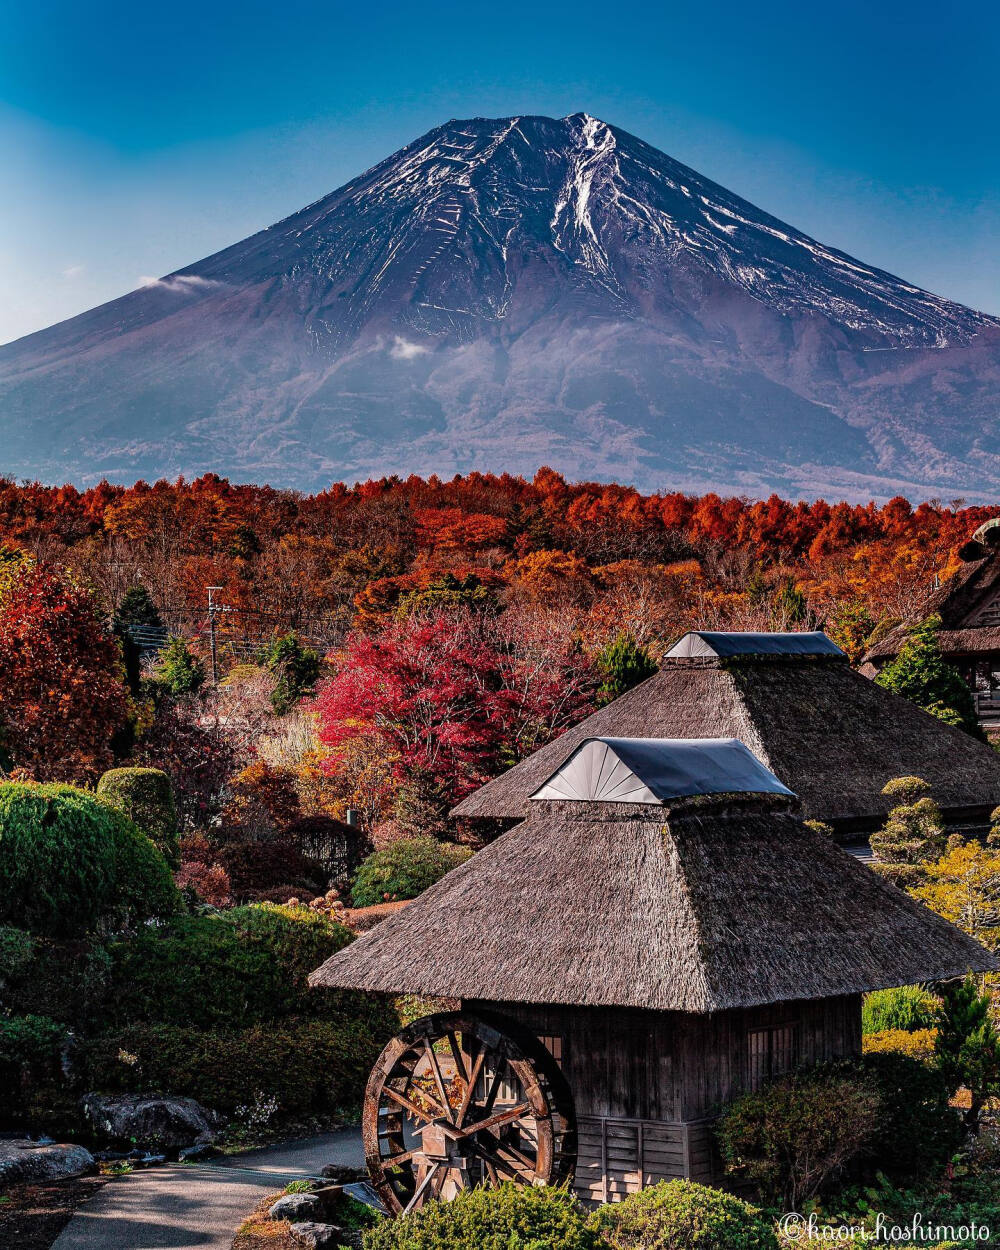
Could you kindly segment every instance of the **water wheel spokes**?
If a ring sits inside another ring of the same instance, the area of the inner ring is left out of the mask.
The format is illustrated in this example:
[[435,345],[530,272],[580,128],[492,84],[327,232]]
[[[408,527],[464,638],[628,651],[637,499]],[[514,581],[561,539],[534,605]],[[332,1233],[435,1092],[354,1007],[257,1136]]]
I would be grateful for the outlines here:
[[447,1200],[473,1185],[560,1183],[570,1177],[575,1163],[575,1122],[570,1095],[557,1065],[539,1040],[501,1017],[444,1012],[414,1022],[389,1043],[376,1064],[367,1087],[363,1123],[366,1157],[373,1184],[390,1212],[403,1213],[417,1209],[432,1198]]

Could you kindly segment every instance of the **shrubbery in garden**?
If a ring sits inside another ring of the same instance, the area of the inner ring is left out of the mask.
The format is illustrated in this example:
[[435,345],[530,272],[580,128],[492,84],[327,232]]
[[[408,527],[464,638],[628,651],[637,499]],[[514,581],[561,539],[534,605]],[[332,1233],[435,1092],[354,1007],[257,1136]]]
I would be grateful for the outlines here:
[[610,1250],[777,1250],[778,1244],[772,1225],[757,1208],[726,1192],[685,1179],[658,1183],[615,1203],[602,1206],[591,1216],[590,1225],[600,1232]]
[[863,1049],[865,1054],[900,1053],[927,1063],[933,1062],[937,1032],[936,1028],[911,1030],[897,1029],[888,1029],[863,1034]]
[[859,1058],[820,1065],[779,1078],[733,1102],[721,1115],[716,1131],[727,1173],[738,1181],[747,1181],[767,1204],[797,1211],[802,1202],[826,1191],[849,1172],[882,1174],[895,1183],[908,1183],[939,1171],[961,1140],[960,1123],[956,1113],[949,1105],[949,1088],[938,1069],[904,1054],[874,1053]]
[[432,1202],[408,1216],[381,1223],[364,1234],[364,1250],[472,1250],[514,1250],[602,1250],[604,1242],[577,1200],[564,1189],[520,1186],[505,1183],[494,1189],[482,1188],[461,1191],[451,1203]]
[[99,780],[96,793],[101,800],[124,815],[154,842],[172,868],[176,868],[180,862],[178,836],[178,818],[169,777],[160,769],[144,767],[123,767],[107,771]]
[[942,1004],[937,1020],[936,1063],[951,1093],[963,1086],[970,1091],[970,1104],[965,1116],[967,1127],[974,1132],[978,1132],[980,1114],[987,1099],[1000,1093],[1000,1036],[991,1016],[991,1003],[989,994],[981,991],[974,977],[970,975],[963,981],[943,986]]
[[0,1088],[3,1092],[0,1102],[0,1127],[5,1127],[29,1110],[32,1100],[40,1089],[53,1086],[58,1076],[61,1052],[66,1040],[66,1029],[57,1022],[45,1016],[23,1016],[0,1017]]
[[453,868],[466,861],[472,853],[468,848],[440,842],[431,837],[404,838],[371,855],[361,864],[352,886],[352,900],[355,907],[365,907],[389,901],[412,899],[434,884]]
[[168,926],[147,930],[112,947],[114,992],[108,1005],[108,1020],[115,1025],[143,1021],[214,1029],[239,1028],[288,1016],[322,1015],[338,1000],[336,995],[308,989],[307,975],[351,940],[351,932],[334,920],[305,908],[259,904],[232,909],[214,917],[180,917]]
[[941,619],[933,615],[910,630],[908,639],[898,655],[879,672],[875,679],[877,683],[911,700],[942,720],[980,739],[984,736],[980,727],[971,690],[956,667],[944,658],[938,640]]
[[339,1019],[281,1020],[245,1028],[212,1031],[175,1024],[136,1024],[84,1044],[82,1057],[87,1087],[109,1092],[170,1091],[229,1115],[258,1103],[269,1103],[275,1115],[323,1115],[345,1110],[357,1112],[369,1072],[398,1023],[383,1009],[374,1007],[368,1016],[345,1012]]
[[794,1210],[840,1176],[847,1165],[856,1158],[875,1132],[881,1105],[876,1091],[852,1074],[836,1070],[831,1066],[802,1071],[774,1080],[757,1091],[742,1096],[727,1108],[717,1124],[717,1136],[727,1173],[735,1180],[749,1183],[767,1204]]
[[884,787],[881,793],[897,801],[889,812],[884,826],[871,835],[871,846],[874,856],[876,870],[900,887],[909,888],[923,882],[925,868],[940,857],[945,850],[946,836],[941,809],[931,796],[929,783],[918,777],[906,776],[892,779]]
[[867,1034],[891,1030],[902,1030],[913,1031],[933,1028],[936,1022],[938,1003],[932,994],[921,985],[913,985],[875,991],[865,995],[862,1008],[862,1032]]
[[76,938],[99,929],[109,931],[173,913],[179,900],[166,861],[151,841],[126,818],[80,789],[56,784],[8,783],[0,785],[0,921],[47,937]]
[[850,1061],[840,1066],[858,1074],[876,1093],[879,1103],[878,1123],[861,1151],[861,1158],[870,1171],[879,1171],[894,1182],[907,1184],[936,1177],[961,1142],[962,1132],[959,1114],[948,1104],[952,1091],[941,1072],[917,1056],[887,1052],[866,1054],[861,1060]]

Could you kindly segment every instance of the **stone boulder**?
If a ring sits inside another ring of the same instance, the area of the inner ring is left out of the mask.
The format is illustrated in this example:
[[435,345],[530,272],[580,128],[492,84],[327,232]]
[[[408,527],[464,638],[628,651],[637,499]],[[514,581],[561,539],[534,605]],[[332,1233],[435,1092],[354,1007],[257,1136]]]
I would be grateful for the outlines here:
[[287,1220],[291,1222],[298,1222],[314,1220],[321,1215],[321,1200],[317,1195],[310,1193],[292,1193],[281,1196],[269,1209],[269,1216],[276,1220]]
[[94,1157],[84,1147],[72,1144],[50,1143],[43,1144],[24,1139],[0,1140],[0,1191],[14,1184],[35,1184],[74,1178],[94,1172],[96,1168]]
[[343,1245],[344,1231],[336,1225],[306,1221],[293,1223],[290,1226],[292,1234],[306,1247],[310,1250],[335,1250]]
[[117,1143],[139,1143],[144,1146],[169,1151],[188,1146],[211,1144],[215,1137],[216,1117],[192,1099],[183,1097],[102,1094],[92,1093],[84,1096],[81,1103],[83,1113],[97,1137]]

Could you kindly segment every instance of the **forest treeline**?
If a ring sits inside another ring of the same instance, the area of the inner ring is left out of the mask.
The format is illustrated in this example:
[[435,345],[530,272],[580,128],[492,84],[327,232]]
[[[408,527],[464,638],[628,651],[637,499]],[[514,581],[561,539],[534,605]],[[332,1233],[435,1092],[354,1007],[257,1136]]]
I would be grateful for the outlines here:
[[422,602],[465,598],[560,615],[585,645],[601,645],[624,629],[655,650],[688,627],[766,628],[799,623],[807,612],[854,655],[880,623],[917,616],[934,580],[954,570],[956,549],[976,526],[999,510],[931,502],[913,508],[901,497],[882,505],[766,500],[674,493],[644,495],[626,486],[568,482],[547,468],[532,479],[477,474],[444,480],[388,478],[306,495],[264,486],[234,485],[216,476],[126,487],[103,482],[89,490],[0,481],[0,539],[68,570],[110,617],[130,585],[145,585],[170,631],[194,635],[204,626],[209,585],[228,610],[218,628],[236,638],[264,637],[273,629],[295,629],[324,649],[334,646],[354,627],[370,629]]

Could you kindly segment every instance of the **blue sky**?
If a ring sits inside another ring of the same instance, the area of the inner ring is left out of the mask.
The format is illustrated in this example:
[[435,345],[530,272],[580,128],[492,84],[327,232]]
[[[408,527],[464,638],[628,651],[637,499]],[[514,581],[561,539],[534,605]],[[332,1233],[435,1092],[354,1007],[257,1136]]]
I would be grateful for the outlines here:
[[587,111],[636,134],[810,234],[948,297],[1000,314],[1000,147],[993,87],[1000,44],[1000,10],[982,0],[966,3],[740,3],[521,3],[340,4],[337,0],[181,0],[168,6],[106,0],[0,0],[0,342],[43,327],[223,247],[314,200],[428,129],[451,117]]

